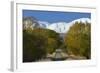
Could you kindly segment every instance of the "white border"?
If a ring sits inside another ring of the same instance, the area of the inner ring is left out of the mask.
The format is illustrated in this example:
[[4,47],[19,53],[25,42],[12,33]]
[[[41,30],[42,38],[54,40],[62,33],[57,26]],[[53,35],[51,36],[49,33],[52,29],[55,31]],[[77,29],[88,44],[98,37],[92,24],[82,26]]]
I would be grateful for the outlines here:
[[[13,8],[14,12],[12,12],[14,17],[12,18],[14,18],[13,23],[14,23],[13,28],[14,32],[13,33],[13,41],[14,43],[12,49],[13,47],[12,52],[12,56],[13,54],[12,61],[12,70],[22,71],[29,70],[36,70],[34,69],[38,70],[47,69],[64,68],[69,67],[74,67],[87,66],[96,65],[96,50],[95,46],[96,48],[95,44],[96,44],[95,40],[95,36],[94,36],[96,28],[96,9],[94,8],[81,7],[67,6],[51,5],[43,5],[39,4],[25,3],[26,4],[22,3],[15,3],[17,2],[13,3],[14,9]],[[91,23],[92,21],[91,32],[92,32],[91,35],[91,60],[76,60],[68,61],[52,62],[40,62],[26,63],[22,63],[22,24],[21,26],[22,22],[22,11],[23,9],[32,10],[44,10],[48,11],[46,10],[53,11],[60,11],[69,12],[67,11],[72,12],[84,12],[88,13],[87,12],[91,13]]]

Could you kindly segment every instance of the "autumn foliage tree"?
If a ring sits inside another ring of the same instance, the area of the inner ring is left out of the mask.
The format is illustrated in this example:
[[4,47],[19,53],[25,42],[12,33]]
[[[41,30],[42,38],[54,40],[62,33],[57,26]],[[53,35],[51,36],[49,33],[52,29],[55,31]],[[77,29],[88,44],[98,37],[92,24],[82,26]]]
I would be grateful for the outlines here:
[[67,50],[69,54],[72,54],[87,57],[85,58],[90,59],[91,55],[91,24],[86,22],[87,23],[77,22],[75,23],[74,23],[72,27],[71,26],[69,30],[67,34],[66,32],[65,40],[64,40],[66,47],[67,45]]

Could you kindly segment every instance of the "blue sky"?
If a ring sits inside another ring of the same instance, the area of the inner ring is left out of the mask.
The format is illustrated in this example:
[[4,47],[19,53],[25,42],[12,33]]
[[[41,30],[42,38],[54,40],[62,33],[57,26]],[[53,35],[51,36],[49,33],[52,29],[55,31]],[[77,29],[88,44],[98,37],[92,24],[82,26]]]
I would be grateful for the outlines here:
[[23,17],[34,17],[39,21],[46,21],[50,23],[61,22],[68,22],[72,21],[76,19],[83,18],[91,18],[91,13],[84,13],[80,12],[82,13],[78,12],[62,12],[58,11],[60,12],[56,11],[45,11],[31,10],[23,10]]

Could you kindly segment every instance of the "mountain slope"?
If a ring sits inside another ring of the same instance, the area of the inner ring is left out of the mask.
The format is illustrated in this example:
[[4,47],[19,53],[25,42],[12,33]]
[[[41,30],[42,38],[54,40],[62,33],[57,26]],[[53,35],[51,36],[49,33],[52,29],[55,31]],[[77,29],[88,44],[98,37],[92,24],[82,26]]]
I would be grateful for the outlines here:
[[45,21],[38,21],[38,22],[40,26],[40,27],[45,28],[47,28],[49,25],[49,23]]
[[87,23],[85,22],[91,23],[91,20],[88,18],[79,18],[81,19],[77,19],[72,21],[68,23],[64,22],[59,22],[50,24],[47,28],[55,31],[58,33],[66,33],[72,25],[76,22],[80,22]]

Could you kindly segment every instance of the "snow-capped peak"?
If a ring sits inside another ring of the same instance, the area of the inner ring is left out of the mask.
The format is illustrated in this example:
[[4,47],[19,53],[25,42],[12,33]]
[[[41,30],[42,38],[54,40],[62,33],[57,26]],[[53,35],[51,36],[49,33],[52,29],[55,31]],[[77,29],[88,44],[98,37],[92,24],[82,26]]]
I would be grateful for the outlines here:
[[81,22],[85,23],[86,22],[91,23],[91,19],[87,18],[82,18],[78,19],[71,21],[75,23],[76,22]]
[[38,21],[38,22],[40,26],[41,27],[45,28],[49,26],[48,25],[51,23],[44,21]]
[[68,23],[64,22],[56,22],[58,23],[53,23],[46,28],[53,30],[54,30],[59,33],[64,33],[65,31],[65,25]]
[[72,25],[76,22],[80,22],[87,23],[85,22],[91,23],[91,19],[87,18],[79,18],[81,19],[77,19],[70,22],[69,23],[65,22],[59,22],[50,24],[47,28],[55,31],[59,33],[66,33]]

